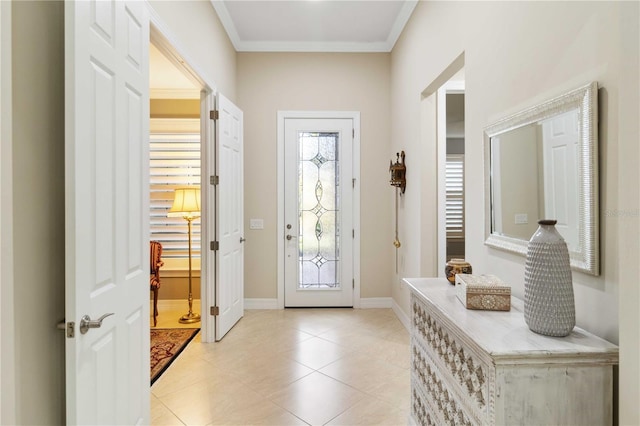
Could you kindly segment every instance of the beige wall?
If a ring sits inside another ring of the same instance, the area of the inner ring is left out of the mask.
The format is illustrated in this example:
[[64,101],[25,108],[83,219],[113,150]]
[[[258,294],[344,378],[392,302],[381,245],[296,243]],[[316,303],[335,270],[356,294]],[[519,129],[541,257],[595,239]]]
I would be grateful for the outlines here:
[[[500,170],[502,226],[502,235],[529,240],[538,227],[537,220],[542,218],[539,202],[540,191],[538,176],[542,174],[538,161],[538,147],[537,126],[530,125],[500,135]],[[515,214],[528,214],[528,224],[515,224]]]
[[[188,300],[188,276],[184,272],[182,275],[178,276],[174,273],[169,274],[163,273],[162,268],[160,272],[161,278],[161,286],[157,296],[159,300]],[[192,294],[194,299],[200,299],[200,271],[193,271],[192,280]]]
[[0,324],[1,328],[0,355],[0,424],[15,424],[15,400],[14,396],[15,388],[15,330],[13,326],[14,311],[13,302],[13,210],[12,145],[11,129],[12,123],[12,57],[11,33],[12,23],[11,2],[0,2]]
[[[277,211],[276,198],[276,115],[278,110],[336,110],[361,112],[361,297],[389,297],[391,293],[388,280],[392,266],[388,258],[386,247],[391,246],[393,235],[387,225],[391,220],[391,212],[388,207],[391,200],[392,189],[389,185],[388,167],[391,156],[388,151],[390,137],[389,102],[390,54],[256,53],[238,53],[238,106],[244,111],[245,223],[245,298],[277,298],[276,272],[277,261],[276,242]],[[264,230],[248,230],[249,218],[264,218]]]
[[189,118],[200,119],[200,99],[150,99],[150,118],[162,118],[166,119],[173,118]]
[[[600,99],[601,277],[573,272],[578,325],[621,346],[620,391],[620,419],[623,424],[638,424],[639,376],[639,272],[638,224],[639,200],[637,163],[639,159],[638,140],[638,24],[638,2],[420,2],[392,54],[392,144],[389,154],[403,147],[411,151],[428,150],[421,146],[420,95],[457,56],[464,52],[466,84],[466,200],[467,236],[466,256],[478,273],[495,273],[513,285],[513,295],[523,297],[524,258],[495,250],[484,245],[483,128],[505,116],[594,80],[601,84]],[[407,263],[398,276],[420,275],[421,243],[415,233],[405,232],[403,251]],[[418,197],[421,187],[408,186],[406,200],[401,217],[419,227],[421,223],[432,221],[436,210],[422,211],[420,218],[413,213],[420,208]],[[397,282],[399,277],[392,274],[394,299],[405,312],[409,312],[408,291]],[[431,157],[424,162],[435,163]]]
[[166,27],[177,39],[178,48],[181,54],[191,61],[190,65],[198,72],[202,73],[201,77],[208,79],[210,84],[215,84],[214,89],[219,91],[232,101],[236,100],[236,53],[210,1],[200,0],[166,1],[162,0],[150,0],[149,2],[152,8],[161,19]]
[[9,324],[15,333],[15,402],[16,424],[64,424],[64,335],[54,327],[56,323],[64,319],[64,266],[65,262],[64,225],[64,47],[63,2],[12,2],[12,47],[13,131],[12,138],[13,160],[13,230],[14,282],[14,317]]

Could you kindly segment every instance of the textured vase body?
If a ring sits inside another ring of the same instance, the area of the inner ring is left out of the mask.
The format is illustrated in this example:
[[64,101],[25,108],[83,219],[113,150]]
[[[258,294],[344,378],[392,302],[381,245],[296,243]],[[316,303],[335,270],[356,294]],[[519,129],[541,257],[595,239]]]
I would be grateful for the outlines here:
[[525,287],[524,310],[525,320],[530,329],[537,333],[550,336],[565,336],[571,333],[575,325],[575,305],[569,255],[566,243],[555,227],[556,220],[540,220],[538,229],[533,235],[528,245],[525,268]]

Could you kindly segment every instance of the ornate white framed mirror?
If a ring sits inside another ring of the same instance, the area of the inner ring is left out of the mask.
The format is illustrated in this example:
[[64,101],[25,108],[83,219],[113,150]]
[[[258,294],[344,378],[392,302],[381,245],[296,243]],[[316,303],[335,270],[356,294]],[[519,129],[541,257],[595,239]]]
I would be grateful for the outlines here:
[[567,242],[572,269],[594,275],[599,275],[598,115],[597,81],[584,86],[503,119],[487,127],[484,132],[485,158],[485,242],[488,246],[522,255],[526,254],[528,241],[537,228],[537,221],[541,219],[556,219],[558,230]]

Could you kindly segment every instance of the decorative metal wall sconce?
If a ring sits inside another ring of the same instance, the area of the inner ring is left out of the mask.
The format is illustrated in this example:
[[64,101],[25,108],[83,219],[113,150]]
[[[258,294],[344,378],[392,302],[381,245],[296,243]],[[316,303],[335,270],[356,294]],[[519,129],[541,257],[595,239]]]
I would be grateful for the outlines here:
[[397,249],[401,248],[401,243],[398,238],[398,194],[404,194],[406,186],[406,175],[405,156],[405,152],[401,150],[401,153],[397,153],[397,160],[395,164],[390,161],[390,165],[389,169],[391,176],[390,184],[396,188],[395,205],[395,238],[393,244],[396,249],[396,274],[398,271],[398,254]]
[[395,164],[390,161],[390,165],[389,170],[391,174],[391,178],[390,183],[392,186],[400,188],[402,194],[404,194],[406,186],[406,175],[405,156],[405,152],[401,150],[401,153],[397,153],[397,160]]

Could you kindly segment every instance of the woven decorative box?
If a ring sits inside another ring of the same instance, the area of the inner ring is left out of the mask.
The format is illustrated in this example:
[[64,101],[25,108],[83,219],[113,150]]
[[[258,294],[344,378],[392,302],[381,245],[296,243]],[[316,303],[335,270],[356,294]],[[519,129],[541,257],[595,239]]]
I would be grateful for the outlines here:
[[496,276],[489,275],[456,274],[455,278],[456,292],[457,297],[467,309],[505,311],[509,311],[511,306],[511,288]]

